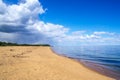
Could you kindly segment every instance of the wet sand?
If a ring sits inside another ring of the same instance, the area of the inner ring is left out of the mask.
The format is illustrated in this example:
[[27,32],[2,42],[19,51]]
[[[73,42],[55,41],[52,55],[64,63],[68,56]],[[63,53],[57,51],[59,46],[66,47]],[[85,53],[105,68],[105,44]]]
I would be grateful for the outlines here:
[[0,80],[115,80],[115,79],[108,77],[104,75],[98,73],[83,66],[83,64],[78,63],[78,62],[71,59],[60,56],[55,54],[51,51],[50,47],[46,47],[30,46],[29,47],[25,46],[10,46],[8,47],[0,47]]
[[83,64],[84,66],[89,68],[90,69],[95,71],[99,73],[113,78],[117,80],[120,80],[120,73],[109,69],[104,66],[93,62],[80,60],[79,62]]

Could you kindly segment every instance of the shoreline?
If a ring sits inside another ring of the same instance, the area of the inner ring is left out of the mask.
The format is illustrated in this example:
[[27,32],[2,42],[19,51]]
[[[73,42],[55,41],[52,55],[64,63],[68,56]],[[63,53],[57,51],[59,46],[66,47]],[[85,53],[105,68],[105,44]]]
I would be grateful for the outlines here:
[[35,47],[31,46],[27,47],[23,46],[14,46],[12,47],[0,47],[0,79],[3,80],[116,80],[113,78],[111,78],[104,75],[102,75],[94,71],[89,69],[81,64],[77,62],[72,59],[68,58],[58,55],[50,49],[52,48],[50,47]]
[[51,47],[52,52],[59,56],[61,56],[72,60],[76,62],[77,62],[90,70],[91,70],[99,74],[104,75],[108,77],[113,78],[117,80],[119,80],[120,78],[119,74],[116,73],[106,68],[99,64],[92,62],[83,60],[77,59],[70,57],[67,56],[62,54],[57,54],[57,52],[55,52]]
[[[106,68],[99,64],[92,62],[88,61],[80,60],[80,63],[84,65],[83,66],[87,67],[92,70],[94,70],[94,71],[106,76],[113,78],[116,78],[114,79],[119,80],[120,79],[120,75],[113,71]],[[79,62],[79,61],[78,60],[78,62]]]

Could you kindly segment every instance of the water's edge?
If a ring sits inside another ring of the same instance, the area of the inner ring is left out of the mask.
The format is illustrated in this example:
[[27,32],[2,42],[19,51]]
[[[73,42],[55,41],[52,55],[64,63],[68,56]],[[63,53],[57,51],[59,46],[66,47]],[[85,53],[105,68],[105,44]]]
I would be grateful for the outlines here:
[[120,78],[119,74],[116,73],[116,72],[109,70],[111,69],[106,68],[103,66],[99,64],[93,62],[81,60],[78,61],[86,67],[94,71],[107,76],[113,78],[117,79],[115,80],[120,80]]
[[117,80],[120,80],[120,78],[119,74],[117,74],[114,72],[104,67],[99,64],[93,62],[81,60],[79,59],[77,59],[70,57],[67,56],[62,54],[57,54],[57,52],[55,52],[50,46],[51,51],[57,55],[60,56],[67,58],[68,58],[77,62],[81,64],[85,67],[100,74],[113,78]]

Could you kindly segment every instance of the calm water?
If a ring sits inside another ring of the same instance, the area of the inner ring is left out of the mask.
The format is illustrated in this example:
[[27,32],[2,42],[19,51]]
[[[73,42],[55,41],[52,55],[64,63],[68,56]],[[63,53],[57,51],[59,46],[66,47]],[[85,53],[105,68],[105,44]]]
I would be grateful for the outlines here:
[[107,46],[109,45],[104,46],[106,45],[102,46],[104,45],[100,45],[98,46],[56,46],[52,48],[56,53],[67,56],[73,58],[81,60],[83,60],[96,63],[101,65],[105,67],[110,70],[117,72],[119,75],[120,73],[120,45],[116,45],[112,46],[112,45]]

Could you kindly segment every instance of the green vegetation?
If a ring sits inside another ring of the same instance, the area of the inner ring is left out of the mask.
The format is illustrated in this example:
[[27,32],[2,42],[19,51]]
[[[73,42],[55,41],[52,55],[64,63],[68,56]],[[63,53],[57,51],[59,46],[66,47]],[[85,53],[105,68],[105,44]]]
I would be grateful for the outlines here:
[[0,42],[0,46],[51,46],[48,44],[20,44],[16,43],[4,42]]

